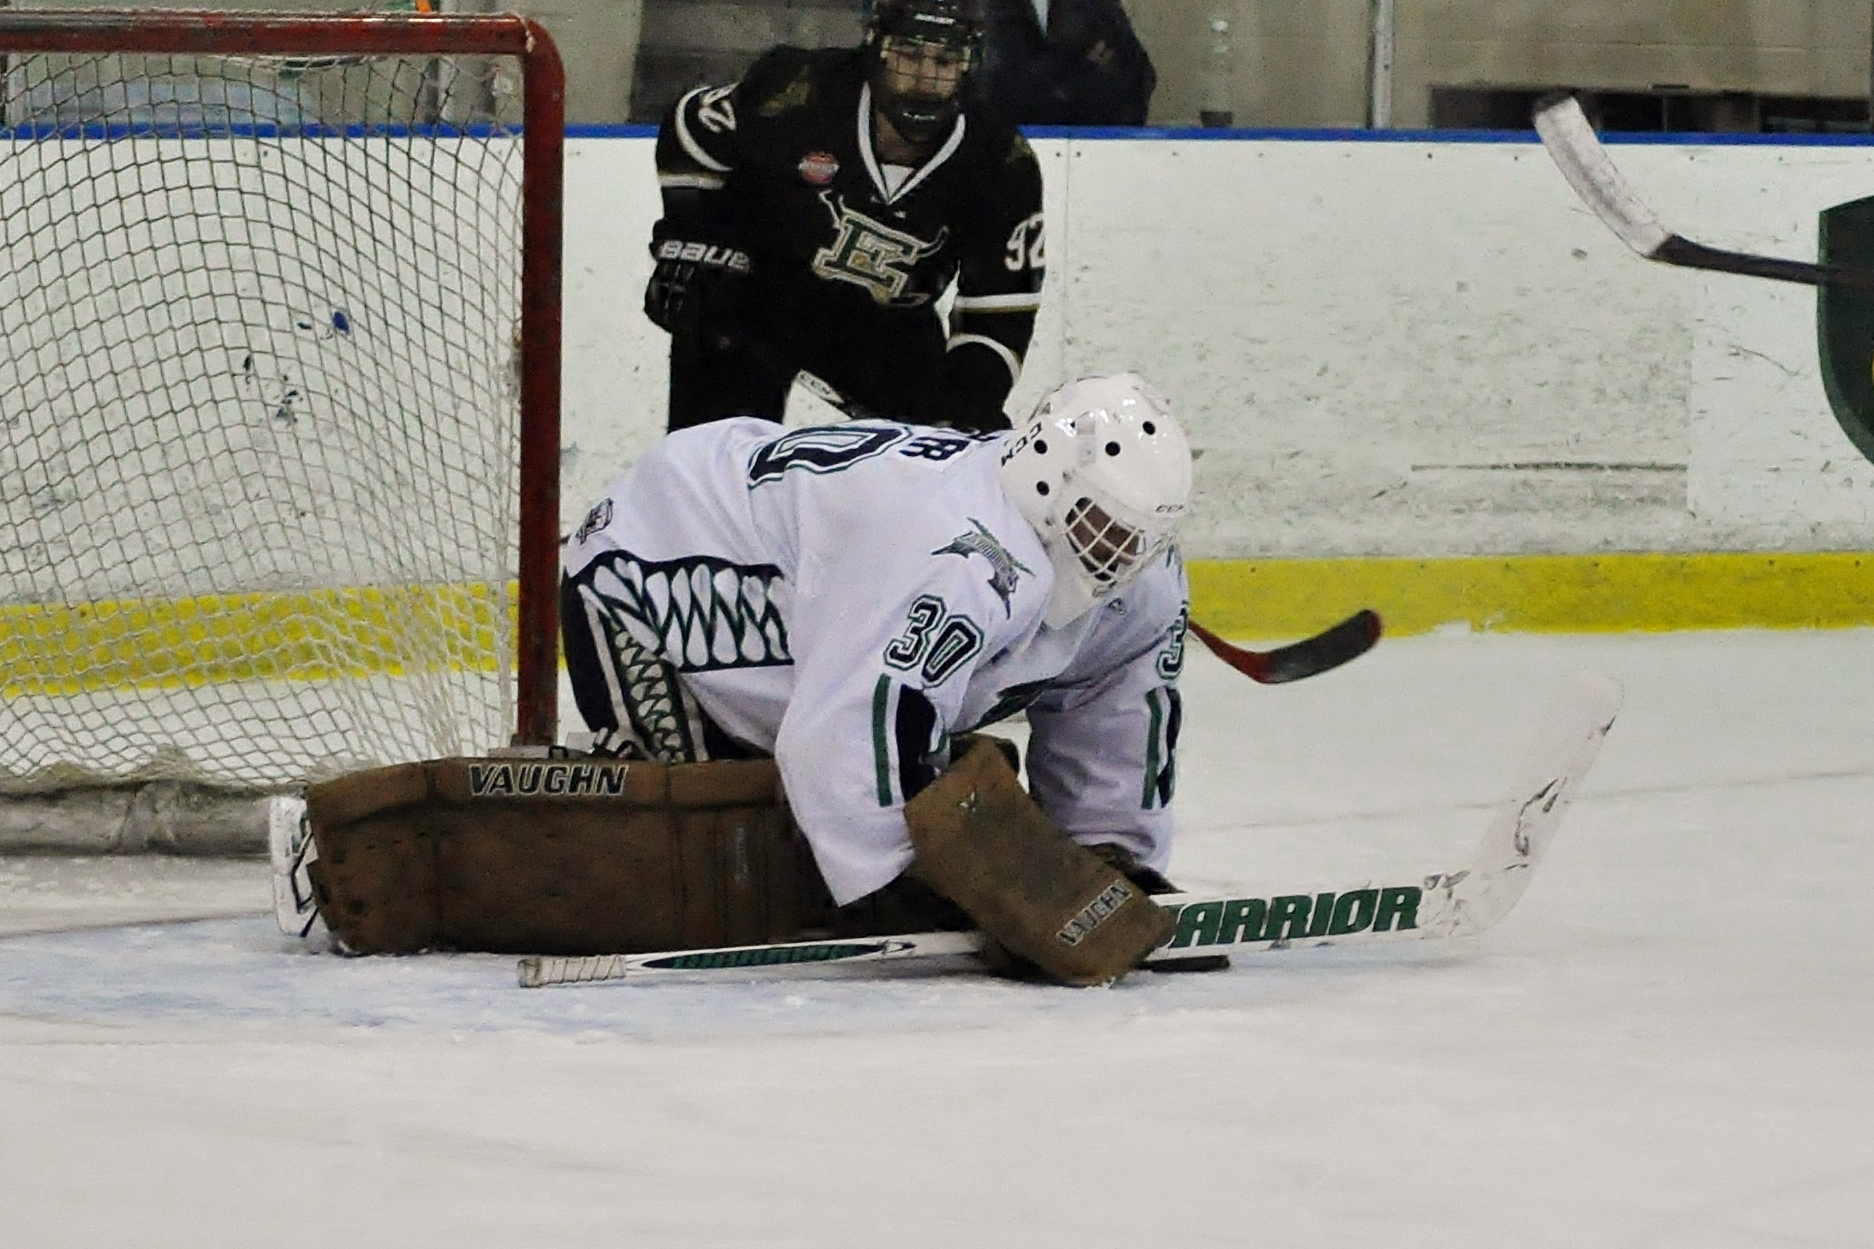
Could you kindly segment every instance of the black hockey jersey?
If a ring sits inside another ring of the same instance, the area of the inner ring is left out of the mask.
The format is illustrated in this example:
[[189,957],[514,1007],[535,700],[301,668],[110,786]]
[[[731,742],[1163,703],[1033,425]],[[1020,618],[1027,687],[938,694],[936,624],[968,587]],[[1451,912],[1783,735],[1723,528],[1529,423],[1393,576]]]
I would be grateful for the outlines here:
[[[735,240],[754,260],[742,316],[754,332],[783,343],[843,341],[852,351],[931,335],[946,350],[945,369],[993,381],[997,405],[1018,376],[1031,335],[1043,278],[1043,220],[1040,166],[1020,133],[991,117],[966,111],[924,165],[914,169],[880,165],[872,143],[870,94],[861,50],[779,47],[761,57],[737,85],[696,88],[676,102],[659,133],[656,156],[669,236]],[[935,304],[954,277],[959,286],[949,325],[938,322]]]

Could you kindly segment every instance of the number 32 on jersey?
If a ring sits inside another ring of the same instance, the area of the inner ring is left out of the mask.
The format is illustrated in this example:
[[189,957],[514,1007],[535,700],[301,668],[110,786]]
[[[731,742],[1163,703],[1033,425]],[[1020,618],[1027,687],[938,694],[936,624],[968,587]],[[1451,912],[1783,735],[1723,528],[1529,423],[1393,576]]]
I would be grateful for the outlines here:
[[1017,224],[1012,231],[1006,246],[1004,264],[1009,271],[1018,273],[1028,269],[1039,270],[1045,267],[1044,228],[1044,215],[1038,211]]

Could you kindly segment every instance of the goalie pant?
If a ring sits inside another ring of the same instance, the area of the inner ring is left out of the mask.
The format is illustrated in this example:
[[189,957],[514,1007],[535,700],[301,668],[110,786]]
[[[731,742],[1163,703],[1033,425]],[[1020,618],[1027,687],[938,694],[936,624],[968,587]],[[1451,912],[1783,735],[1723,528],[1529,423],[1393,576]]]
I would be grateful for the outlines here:
[[764,420],[738,419],[677,432],[645,454],[609,490],[565,546],[562,618],[574,696],[601,750],[636,748],[663,762],[749,755],[773,755],[795,816],[836,902],[847,903],[894,881],[913,859],[903,806],[945,767],[950,737],[1024,711],[1031,726],[1027,776],[1036,800],[1061,829],[1082,844],[1115,843],[1158,871],[1169,861],[1186,610],[1185,572],[1175,549],[1093,610],[1059,630],[1043,625],[1053,572],[1039,538],[1000,488],[996,466],[1008,435],[974,436],[874,420],[783,433]]

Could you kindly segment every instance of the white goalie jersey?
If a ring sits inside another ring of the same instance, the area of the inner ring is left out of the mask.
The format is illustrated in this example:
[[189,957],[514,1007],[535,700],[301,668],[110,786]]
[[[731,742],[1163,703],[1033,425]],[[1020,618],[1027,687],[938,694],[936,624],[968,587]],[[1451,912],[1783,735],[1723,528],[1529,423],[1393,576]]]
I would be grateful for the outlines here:
[[1187,600],[1185,573],[1175,547],[1129,584],[1062,629],[1043,626],[1053,575],[1041,541],[1000,487],[996,468],[1009,434],[981,436],[874,420],[783,432],[766,420],[743,418],[676,432],[617,479],[564,549],[564,569],[596,634],[630,637],[674,666],[706,715],[731,737],[777,759],[792,808],[837,903],[849,902],[891,882],[912,860],[903,804],[944,768],[950,736],[1025,712],[1032,731],[1027,757],[1030,788],[1054,821],[1082,843],[1118,842],[1155,869],[1167,865]]

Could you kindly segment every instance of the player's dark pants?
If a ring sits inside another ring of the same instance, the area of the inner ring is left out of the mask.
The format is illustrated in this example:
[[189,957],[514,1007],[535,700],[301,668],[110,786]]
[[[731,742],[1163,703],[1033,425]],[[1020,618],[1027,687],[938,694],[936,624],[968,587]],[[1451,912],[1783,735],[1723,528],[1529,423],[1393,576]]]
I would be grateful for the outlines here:
[[782,420],[789,387],[799,372],[809,372],[840,394],[849,413],[914,421],[916,404],[943,360],[944,338],[936,318],[925,311],[883,322],[835,328],[824,325],[787,327],[775,318],[750,319],[747,325],[707,324],[672,335],[668,429],[677,430],[741,414]]

